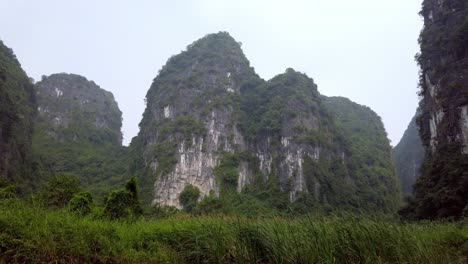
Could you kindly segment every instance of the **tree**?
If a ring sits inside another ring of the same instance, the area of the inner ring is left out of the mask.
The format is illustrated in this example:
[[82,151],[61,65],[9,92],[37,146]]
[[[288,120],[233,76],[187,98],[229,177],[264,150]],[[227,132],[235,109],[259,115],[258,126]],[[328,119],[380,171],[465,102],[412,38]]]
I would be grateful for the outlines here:
[[139,188],[136,179],[136,177],[133,177],[125,183],[125,190],[129,192],[130,196],[130,206],[132,209],[134,215],[140,215],[144,212],[141,206],[141,202],[139,196]]
[[198,199],[200,195],[200,190],[196,187],[195,187],[191,184],[185,186],[184,190],[180,193],[179,198],[179,200],[184,210],[185,211],[189,213],[194,213],[195,209],[197,205]]
[[80,215],[86,215],[90,213],[92,209],[93,202],[93,198],[89,192],[81,192],[77,194],[70,200],[69,205],[69,209],[70,211]]
[[143,211],[141,205],[139,198],[139,189],[135,177],[133,177],[127,181],[124,188],[115,190],[110,193],[107,198],[104,212],[110,219],[114,219],[127,218],[133,216],[137,217],[141,215]]
[[198,205],[198,211],[202,214],[208,214],[217,213],[221,212],[223,208],[223,204],[221,200],[215,196],[214,190],[210,190],[210,195],[205,197]]
[[39,198],[44,202],[46,206],[54,208],[61,208],[65,206],[73,197],[73,196],[81,191],[80,186],[80,182],[78,178],[74,176],[66,175],[59,175],[61,176],[56,176],[46,183],[39,192]]

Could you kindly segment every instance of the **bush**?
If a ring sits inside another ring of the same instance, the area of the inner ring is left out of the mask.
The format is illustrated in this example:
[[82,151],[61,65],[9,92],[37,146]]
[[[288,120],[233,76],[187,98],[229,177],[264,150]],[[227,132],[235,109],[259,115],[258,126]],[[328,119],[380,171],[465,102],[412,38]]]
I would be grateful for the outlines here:
[[140,216],[143,212],[139,198],[138,187],[135,176],[130,179],[126,183],[125,188],[112,191],[107,197],[104,212],[106,216],[113,220],[123,218],[127,218],[133,216]]
[[185,186],[184,190],[180,193],[179,198],[179,200],[183,207],[184,211],[188,212],[189,213],[194,213],[197,205],[198,199],[200,195],[200,190],[196,187],[192,186],[194,185],[188,184],[190,185]]
[[131,214],[132,209],[130,205],[131,195],[127,190],[123,189],[119,189],[111,192],[107,198],[104,212],[109,218],[113,220],[123,218],[128,218]]
[[130,196],[130,205],[134,214],[136,215],[140,215],[144,212],[141,206],[141,202],[139,196],[139,188],[136,179],[136,177],[132,177],[131,179],[127,181],[125,185],[125,189],[129,192]]
[[0,199],[6,199],[15,198],[17,193],[17,188],[15,184],[7,178],[0,176]]
[[166,206],[157,204],[157,205],[152,206],[150,210],[149,211],[148,216],[154,218],[165,218],[176,215],[179,211],[176,207],[172,206]]
[[81,192],[77,194],[70,200],[69,205],[69,210],[79,215],[87,215],[92,211],[93,199],[90,193],[88,192]]
[[73,176],[67,175],[54,176],[49,182],[48,182],[43,186],[38,195],[39,197],[46,206],[53,208],[61,208],[68,204],[69,201],[73,198],[75,194],[79,193],[81,190],[79,186],[80,182],[78,178]]
[[221,212],[223,208],[223,204],[221,200],[219,198],[215,197],[214,191],[212,190],[211,189],[210,194],[210,195],[206,197],[198,204],[197,209],[201,214],[208,214],[219,213]]
[[6,199],[15,198],[16,196],[17,189],[16,188],[14,185],[10,185],[5,187],[0,188],[0,199]]

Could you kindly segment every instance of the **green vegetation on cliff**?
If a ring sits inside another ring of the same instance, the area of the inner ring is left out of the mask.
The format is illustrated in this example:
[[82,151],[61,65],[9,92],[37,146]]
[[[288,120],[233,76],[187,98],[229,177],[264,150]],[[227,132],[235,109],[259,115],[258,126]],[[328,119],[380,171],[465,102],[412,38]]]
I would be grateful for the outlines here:
[[35,91],[31,81],[22,69],[12,50],[7,47],[0,40],[0,177],[5,177],[16,181],[21,182],[21,186],[27,189],[31,187],[30,183],[34,182],[32,171],[32,159],[31,150],[33,127],[33,122],[36,112]]
[[[247,140],[256,141],[262,138],[270,136],[275,139],[279,138],[282,130],[287,122],[300,115],[319,115],[320,105],[320,101],[317,86],[311,78],[304,74],[297,72],[289,67],[284,74],[280,74],[263,84],[245,90],[241,95],[239,117],[240,115],[239,127]],[[320,116],[318,127],[325,133],[327,128],[329,116]],[[297,124],[296,130],[301,130],[300,124]],[[306,129],[305,125],[301,126]]]
[[467,112],[468,104],[468,2],[464,0],[449,0],[436,2],[432,0],[423,1],[421,14],[424,19],[424,26],[419,39],[421,53],[416,56],[420,69],[420,92],[421,100],[419,106],[421,113],[417,120],[422,142],[426,150],[420,176],[414,186],[414,194],[405,208],[401,212],[405,217],[419,219],[450,218],[462,218],[468,214],[468,139],[468,116]]
[[357,194],[349,196],[348,199],[358,196],[361,200],[356,200],[356,207],[361,208],[376,209],[394,211],[400,206],[400,189],[398,181],[391,158],[391,148],[381,118],[369,108],[355,103],[346,98],[338,97],[324,97],[324,103],[335,118],[338,131],[338,137],[345,147],[343,154],[346,166]]
[[[150,197],[145,199],[181,207],[180,201],[174,198],[189,184],[200,189],[200,196],[211,199],[202,205],[207,211],[217,211],[207,208],[210,203],[221,212],[248,212],[246,204],[257,206],[259,212],[271,215],[318,210],[325,208],[395,212],[399,204],[399,190],[392,165],[389,142],[380,119],[372,110],[356,107],[349,101],[344,102],[326,101],[319,93],[313,79],[290,68],[266,82],[257,76],[243,53],[240,45],[226,32],[208,35],[188,46],[187,50],[170,58],[154,80],[146,96],[147,106],[140,124],[140,132],[131,145],[141,165],[136,167],[142,189]],[[206,186],[209,181],[217,185]],[[209,188],[216,194],[211,197]],[[235,193],[242,188],[242,193]]]
[[38,108],[38,116],[35,122],[35,131],[33,137],[33,153],[37,162],[36,173],[40,178],[45,180],[56,175],[68,174],[79,178],[83,187],[95,194],[104,196],[108,190],[124,182],[129,175],[128,168],[132,158],[127,148],[121,146],[122,135],[120,130],[122,123],[121,112],[111,93],[102,89],[93,82],[79,75],[62,73],[43,77],[41,81],[36,84]]

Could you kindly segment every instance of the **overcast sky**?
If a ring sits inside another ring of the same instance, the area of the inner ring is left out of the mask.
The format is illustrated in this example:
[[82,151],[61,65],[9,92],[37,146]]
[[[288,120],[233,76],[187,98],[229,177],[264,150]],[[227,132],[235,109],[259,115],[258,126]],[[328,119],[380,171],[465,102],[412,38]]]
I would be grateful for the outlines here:
[[43,75],[61,72],[80,74],[95,82],[103,88],[113,93],[123,113],[124,145],[128,143],[138,132],[138,125],[145,107],[144,97],[158,71],[171,55],[177,54],[194,41],[210,33],[227,30],[237,41],[243,42],[242,49],[261,78],[268,79],[290,67],[305,73],[314,79],[321,93],[328,96],[345,96],[360,104],[367,105],[381,116],[393,145],[398,143],[417,106],[417,92],[418,69],[413,56],[419,51],[417,39],[423,23],[418,14],[422,1],[402,0],[290,0],[286,1],[262,0],[185,0],[126,0],[79,0],[74,1],[56,0],[0,0],[0,39],[14,51],[28,75],[37,80]]

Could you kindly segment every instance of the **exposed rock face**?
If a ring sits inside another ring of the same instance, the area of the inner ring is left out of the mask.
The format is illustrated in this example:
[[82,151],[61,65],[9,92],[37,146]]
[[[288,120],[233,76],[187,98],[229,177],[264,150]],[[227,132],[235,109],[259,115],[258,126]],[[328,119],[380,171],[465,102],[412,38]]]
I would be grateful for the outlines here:
[[420,174],[420,170],[425,154],[424,149],[419,134],[419,130],[416,123],[416,119],[418,114],[417,112],[409,124],[400,141],[393,149],[393,157],[398,176],[399,176],[402,189],[404,193],[408,194],[412,193],[412,187],[416,180]]
[[[344,169],[342,174],[326,175],[332,169],[327,165],[336,160],[344,167],[340,160],[344,147],[336,138],[336,130],[332,118],[327,111],[317,90],[317,86],[312,79],[291,69],[287,69],[285,73],[276,76],[267,82],[242,94],[241,120],[240,127],[248,142],[248,151],[257,157],[259,162],[259,170],[267,177],[276,177],[279,181],[281,190],[289,192],[290,201],[296,200],[301,194],[308,193],[313,195],[316,201],[324,203],[332,201],[338,197],[333,195],[331,189],[338,187],[330,182],[331,178],[336,177],[344,182],[347,175]],[[321,187],[327,185],[330,189]]]
[[[242,52],[239,44],[226,32],[206,36],[190,45],[185,52],[171,58],[156,77],[146,97],[147,107],[140,125],[141,131],[131,144],[133,148],[140,148],[146,173],[146,182],[154,182],[152,203],[181,207],[178,196],[189,183],[199,189],[202,199],[212,191],[217,195],[226,190],[242,191],[245,187],[274,177],[280,185],[281,191],[288,192],[290,201],[297,200],[303,193],[310,193],[319,203],[346,204],[346,200],[354,200],[348,204],[353,207],[365,198],[358,193],[356,182],[359,176],[348,172],[346,161],[347,146],[338,138],[333,116],[328,113],[312,79],[291,69],[266,82],[257,76]],[[383,201],[372,203],[368,208],[388,209],[396,204],[387,196]],[[383,185],[386,193],[396,186],[387,187],[387,175],[383,172],[381,181],[377,179],[378,184]],[[387,155],[391,155],[387,139]],[[356,197],[349,199],[348,193]],[[345,190],[339,190],[343,185]]]
[[233,113],[234,102],[229,101],[242,90],[244,80],[251,78],[260,80],[249,66],[249,62],[242,53],[239,44],[226,34],[220,34],[206,37],[189,46],[187,51],[171,58],[154,81],[147,95],[147,107],[140,125],[141,129],[140,135],[144,143],[144,157],[147,165],[151,167],[156,178],[153,202],[179,206],[178,196],[187,184],[191,184],[200,189],[202,195],[208,195],[210,190],[219,191],[211,170],[218,164],[223,153],[245,148],[244,140],[237,130],[236,123]]
[[39,113],[37,125],[50,136],[59,141],[87,141],[99,144],[103,144],[110,143],[116,145],[120,145],[122,140],[122,135],[120,130],[122,123],[121,113],[111,93],[102,89],[92,81],[88,81],[85,77],[73,74],[66,74],[62,73],[44,77],[41,81],[36,84],[37,89],[38,111]]
[[468,143],[465,139],[467,133],[466,126],[466,109],[468,105],[468,22],[466,18],[468,11],[468,2],[461,0],[426,0],[423,4],[422,16],[424,17],[425,27],[420,37],[421,53],[418,58],[421,68],[421,93],[423,97],[421,102],[422,114],[420,119],[421,133],[424,144],[428,146],[433,153],[448,143],[459,143],[461,147],[461,152],[467,154]]
[[19,181],[30,180],[31,176],[31,140],[33,128],[32,124],[36,111],[34,90],[33,85],[21,67],[12,50],[7,47],[0,40],[0,177],[5,177]]
[[415,186],[414,201],[408,208],[407,212],[418,218],[426,218],[460,216],[468,201],[467,191],[468,185],[468,142],[466,136],[468,132],[466,122],[467,118],[468,96],[468,2],[464,0],[424,0],[421,14],[424,18],[424,28],[420,37],[421,53],[418,58],[421,69],[420,83],[422,99],[420,103],[421,115],[418,121],[422,141],[427,150],[422,175]]

